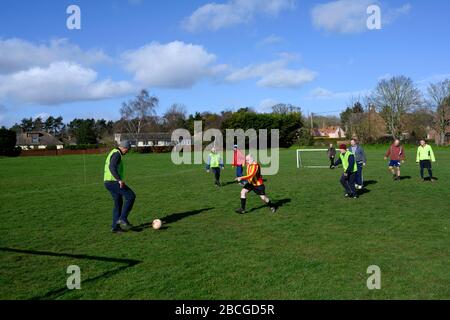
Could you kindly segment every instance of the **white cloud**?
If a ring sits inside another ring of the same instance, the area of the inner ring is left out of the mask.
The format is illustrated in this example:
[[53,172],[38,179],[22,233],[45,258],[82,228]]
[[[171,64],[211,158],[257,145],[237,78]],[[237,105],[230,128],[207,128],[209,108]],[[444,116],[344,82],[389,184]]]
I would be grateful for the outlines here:
[[260,15],[277,16],[280,12],[293,9],[295,5],[295,0],[229,0],[228,2],[220,4],[216,3],[209,3],[200,7],[196,10],[187,18],[183,22],[183,27],[190,32],[194,32],[206,29],[214,31],[225,28],[247,23],[253,20],[255,16]]
[[279,37],[275,35],[271,35],[267,37],[258,42],[258,45],[261,46],[267,46],[281,43],[284,41],[283,38]]
[[285,60],[276,60],[276,61],[254,65],[250,65],[246,67],[236,70],[229,74],[226,78],[227,81],[232,82],[239,82],[241,81],[264,76],[277,70],[284,68],[287,64]]
[[393,22],[399,17],[403,15],[408,15],[412,8],[412,6],[408,3],[400,7],[387,10],[384,15],[384,22],[385,24],[389,24]]
[[277,70],[265,76],[258,81],[258,85],[263,87],[280,88],[297,88],[302,86],[316,79],[317,73],[313,71],[306,69],[291,70],[285,69],[280,69],[282,70]]
[[95,49],[84,51],[74,44],[65,39],[59,39],[53,40],[47,43],[36,44],[17,38],[10,38],[12,39],[0,40],[0,74],[3,74],[27,69],[31,67],[47,67],[52,63],[59,61],[66,61],[73,62],[85,65],[93,65],[99,63],[110,62],[111,60],[102,50]]
[[315,89],[311,92],[312,97],[321,99],[332,98],[334,94],[332,91],[319,87]]
[[258,109],[261,112],[270,111],[272,107],[280,103],[278,102],[280,101],[273,99],[270,98],[262,100],[259,104]]
[[[314,6],[311,11],[312,23],[317,28],[329,32],[335,32],[344,34],[349,33],[360,33],[368,30],[367,27],[367,20],[368,16],[367,11],[368,6],[375,4],[380,5],[379,1],[367,0],[338,0]],[[410,11],[411,7],[408,3],[398,8],[390,8],[384,5],[381,9],[381,13],[382,25],[386,25],[391,23],[400,16],[406,14]]]
[[320,87],[316,88],[310,92],[310,96],[307,98],[310,100],[315,100],[313,99],[321,100],[342,99],[348,99],[354,97],[362,97],[370,93],[370,90],[359,90],[355,91],[339,92],[334,92],[327,89]]
[[417,83],[421,85],[424,84],[429,84],[435,82],[444,81],[442,80],[450,79],[450,73],[446,73],[442,74],[434,74],[418,80]]
[[248,66],[234,71],[225,78],[229,82],[237,82],[254,78],[258,78],[257,84],[262,87],[277,88],[298,88],[309,82],[315,80],[319,73],[304,68],[300,69],[288,69],[289,59],[280,59],[271,62]]
[[387,80],[393,77],[392,75],[393,74],[388,73],[384,74],[378,77],[377,80],[379,81],[383,80]]
[[446,73],[442,74],[436,74],[430,75],[424,78],[422,78],[416,81],[416,83],[419,89],[425,92],[427,91],[428,87],[430,84],[440,82],[445,80],[450,79],[450,73]]
[[51,115],[49,113],[44,112],[36,114],[34,117],[31,118],[35,119],[39,118],[44,121],[48,119]]
[[133,51],[129,51],[123,54],[123,58],[126,70],[134,74],[134,79],[140,83],[146,86],[165,88],[187,88],[192,87],[195,83],[204,78],[216,75],[226,70],[227,66],[223,65],[215,65],[216,56],[207,52],[202,46],[183,43],[185,42],[176,41],[166,44],[162,44],[155,42]]
[[124,95],[134,91],[133,85],[125,81],[115,82],[109,79],[100,81],[97,80],[97,74],[94,70],[83,67],[77,64],[66,62],[56,62],[45,68],[39,67],[34,67],[27,70],[5,75],[0,75],[0,98],[22,103],[56,105],[64,103],[86,100],[97,100],[111,98]]

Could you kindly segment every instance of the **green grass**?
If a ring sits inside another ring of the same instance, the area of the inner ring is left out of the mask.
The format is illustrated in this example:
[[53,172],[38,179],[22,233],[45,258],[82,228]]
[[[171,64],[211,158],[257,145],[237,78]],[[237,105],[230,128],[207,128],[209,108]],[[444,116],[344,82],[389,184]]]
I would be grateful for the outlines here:
[[[419,181],[419,172],[415,163],[407,162],[403,168],[403,175],[409,178],[395,184],[387,172],[382,149],[368,149],[368,165],[365,170],[365,178],[370,184],[359,200],[344,199],[339,180],[341,170],[315,169],[297,170],[295,164],[295,150],[282,150],[279,175],[267,177],[267,190],[270,197],[285,202],[277,215],[271,215],[254,194],[249,195],[248,208],[251,212],[241,217],[232,211],[239,206],[239,187],[233,183],[216,190],[211,175],[206,174],[202,166],[171,165],[170,155],[145,155],[131,154],[126,157],[127,182],[137,193],[137,201],[130,219],[134,224],[149,224],[153,219],[166,217],[166,229],[158,231],[146,228],[141,232],[113,235],[110,231],[112,200],[101,182],[105,155],[86,156],[86,170],[83,156],[1,159],[0,226],[0,299],[368,299],[450,299],[450,153],[448,149],[437,149],[434,171],[439,180],[432,184]],[[67,277],[66,267],[73,264],[80,265],[82,274],[82,290],[64,291]],[[371,290],[366,288],[367,269],[371,264],[381,267],[382,290]],[[228,166],[223,175],[223,182],[233,181],[233,170]],[[414,150],[410,149],[407,157],[414,160]],[[39,255],[38,252],[51,252],[57,255]],[[28,251],[11,252],[4,248]],[[129,264],[119,259],[137,261]]]

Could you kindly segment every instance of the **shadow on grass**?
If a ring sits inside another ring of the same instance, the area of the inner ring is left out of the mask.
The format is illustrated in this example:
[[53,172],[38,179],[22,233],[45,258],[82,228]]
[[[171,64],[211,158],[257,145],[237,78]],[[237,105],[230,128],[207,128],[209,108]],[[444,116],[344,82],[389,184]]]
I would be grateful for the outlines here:
[[375,180],[368,180],[363,182],[365,188],[366,187],[371,185],[376,184],[379,182]]
[[233,180],[234,181],[231,181],[225,182],[220,185],[223,187],[225,187],[229,185],[236,184],[234,185],[239,185],[239,184],[238,182]]
[[[290,198],[286,198],[286,199],[277,200],[272,202],[275,207],[276,208],[278,209],[284,205],[291,202],[292,201]],[[267,205],[261,205],[261,206],[253,208],[247,211],[249,213],[259,210],[263,208],[267,208]]]
[[[169,227],[164,225],[174,223],[185,218],[205,212],[205,211],[209,211],[215,209],[212,207],[208,208],[206,208],[184,212],[172,214],[160,219],[163,223],[163,227],[159,230],[165,230],[169,228]],[[148,222],[131,228],[131,231],[140,232],[147,228],[151,226],[152,222]]]
[[[109,271],[103,273],[93,278],[83,279],[83,285],[85,285],[96,281],[96,280],[108,278],[121,272],[142,262],[142,261],[130,259],[113,258],[107,257],[93,256],[81,254],[75,254],[59,253],[43,251],[27,250],[0,247],[0,251],[19,254],[23,254],[43,256],[60,257],[83,260],[89,260],[106,262],[124,264],[124,265]],[[55,299],[63,295],[68,292],[72,291],[65,287],[60,288],[52,290],[41,296],[36,296],[29,299],[31,300],[44,300]]]
[[[243,185],[242,185],[238,182],[234,180],[232,181],[230,181],[222,183],[221,186],[223,187],[234,184],[240,187],[243,187]],[[263,182],[266,183],[267,181],[267,179],[263,178]]]
[[362,196],[363,195],[371,192],[371,190],[369,189],[364,188],[360,190],[357,190],[357,192],[358,196]]
[[409,180],[413,178],[410,176],[400,176],[400,180]]

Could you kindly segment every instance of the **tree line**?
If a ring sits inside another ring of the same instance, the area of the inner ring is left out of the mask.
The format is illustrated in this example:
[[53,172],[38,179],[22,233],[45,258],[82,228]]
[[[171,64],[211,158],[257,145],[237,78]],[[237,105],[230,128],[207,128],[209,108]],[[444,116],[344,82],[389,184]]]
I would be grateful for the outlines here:
[[363,142],[368,143],[399,138],[413,142],[426,137],[429,130],[434,130],[439,138],[437,142],[441,145],[445,144],[450,124],[450,80],[448,79],[429,84],[424,94],[410,78],[403,76],[397,76],[389,79],[381,79],[373,91],[362,97],[352,97],[348,103],[344,111],[340,113],[340,117],[330,116],[314,116],[311,126],[316,129],[321,126],[340,125],[346,133],[347,138],[356,137]]
[[430,84],[424,95],[410,78],[403,76],[396,76],[389,79],[381,79],[373,91],[363,97],[352,98],[340,116],[314,116],[310,121],[304,117],[300,107],[289,104],[278,104],[273,106],[270,113],[260,113],[249,107],[243,107],[236,111],[227,110],[219,112],[198,112],[188,115],[186,106],[179,104],[173,104],[161,116],[155,112],[159,104],[159,99],[144,89],[135,97],[123,103],[120,109],[120,121],[110,121],[103,119],[75,119],[66,124],[62,117],[34,118],[26,118],[9,129],[17,133],[36,131],[45,131],[57,137],[67,144],[80,144],[113,143],[113,133],[128,133],[137,140],[140,133],[170,132],[178,128],[186,128],[193,134],[195,121],[202,121],[204,131],[210,128],[223,129],[269,129],[280,129],[280,146],[288,147],[296,143],[305,145],[313,142],[311,129],[323,126],[342,126],[348,137],[357,137],[365,143],[377,142],[381,138],[408,138],[414,140],[424,137],[431,127],[439,136],[439,143],[444,145],[450,121],[450,79]]
[[272,107],[272,113],[259,113],[248,107],[241,108],[237,111],[223,111],[218,113],[210,112],[198,112],[188,115],[186,107],[181,104],[172,104],[162,116],[157,115],[156,110],[159,104],[159,99],[155,96],[150,95],[147,90],[142,90],[135,98],[123,103],[119,111],[121,116],[119,121],[109,121],[102,119],[75,119],[66,124],[61,116],[57,117],[50,116],[46,119],[39,118],[26,118],[9,129],[19,134],[36,131],[44,131],[55,136],[67,144],[73,144],[88,145],[100,143],[105,144],[112,144],[114,139],[113,133],[127,133],[137,141],[141,133],[151,133],[170,132],[179,128],[187,129],[194,135],[194,124],[197,120],[202,122],[204,131],[211,128],[224,130],[233,128],[238,129],[268,129],[270,134],[270,129],[280,129],[280,146],[288,147],[295,143],[299,136],[304,125],[302,114],[300,108],[289,104],[278,104]]

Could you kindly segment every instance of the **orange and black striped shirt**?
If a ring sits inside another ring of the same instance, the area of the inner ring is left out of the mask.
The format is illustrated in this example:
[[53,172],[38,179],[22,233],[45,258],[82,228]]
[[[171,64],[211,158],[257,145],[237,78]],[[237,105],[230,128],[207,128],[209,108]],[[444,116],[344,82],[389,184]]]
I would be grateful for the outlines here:
[[260,186],[264,184],[262,175],[261,174],[261,170],[260,165],[256,162],[253,163],[248,165],[247,168],[247,175],[242,177],[241,176],[241,180],[247,180],[248,182],[254,186]]

